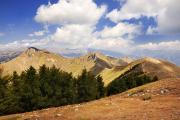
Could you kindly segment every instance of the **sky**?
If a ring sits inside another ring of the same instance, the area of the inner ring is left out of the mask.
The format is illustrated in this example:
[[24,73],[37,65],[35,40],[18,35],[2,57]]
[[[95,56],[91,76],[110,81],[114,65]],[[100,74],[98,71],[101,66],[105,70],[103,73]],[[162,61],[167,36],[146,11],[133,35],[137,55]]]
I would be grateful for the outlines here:
[[180,5],[178,0],[0,0],[0,49],[5,49],[35,46],[33,47],[50,48],[55,50],[68,49],[86,50],[90,49],[110,51],[127,55],[138,54],[147,51],[151,52],[160,51],[169,54],[180,51]]

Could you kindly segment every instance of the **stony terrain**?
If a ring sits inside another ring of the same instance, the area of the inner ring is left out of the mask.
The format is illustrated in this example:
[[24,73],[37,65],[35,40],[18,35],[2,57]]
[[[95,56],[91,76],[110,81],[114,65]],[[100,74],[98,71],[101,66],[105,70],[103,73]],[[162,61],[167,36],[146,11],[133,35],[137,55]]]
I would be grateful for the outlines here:
[[70,105],[62,107],[53,108],[49,108],[37,111],[29,112],[21,114],[12,115],[8,116],[0,117],[1,120],[179,120],[180,116],[180,78],[172,78],[170,79],[165,79],[152,83],[132,89],[128,91],[121,94],[116,95],[98,100],[86,103],[74,105]]

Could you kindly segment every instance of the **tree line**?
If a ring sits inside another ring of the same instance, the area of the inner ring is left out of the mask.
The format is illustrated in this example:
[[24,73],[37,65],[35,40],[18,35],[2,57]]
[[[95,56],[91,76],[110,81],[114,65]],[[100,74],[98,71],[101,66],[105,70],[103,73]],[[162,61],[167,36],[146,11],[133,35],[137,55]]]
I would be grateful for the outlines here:
[[31,67],[19,75],[15,71],[12,76],[0,77],[0,114],[9,114],[30,111],[49,107],[53,107],[71,104],[85,102],[103,97],[105,92],[104,87],[101,76],[95,76],[89,72],[85,69],[83,70],[81,75],[76,78],[73,77],[71,73],[68,73],[63,71],[59,69],[54,66],[50,68],[44,65],[40,67],[39,71],[35,71],[37,70],[31,66]]
[[131,88],[139,86],[157,80],[158,78],[151,79],[147,76],[140,73],[129,73],[118,78],[113,81],[105,88],[102,77],[98,75],[98,76],[93,75],[93,74],[85,69],[81,71],[83,72],[77,78],[73,77],[72,73],[68,73],[63,71],[55,66],[49,67],[43,65],[37,70],[31,66],[25,71],[24,71],[19,75],[15,71],[12,76],[8,76],[2,77],[0,70],[0,115],[10,114],[30,111],[40,109],[51,107],[55,107],[65,105],[86,102],[97,99],[114,94],[120,93]]
[[157,78],[159,77],[155,76],[152,78],[148,76],[142,72],[130,72],[126,74],[117,78],[113,81],[107,86],[107,96],[108,96],[119,93],[123,92],[129,89],[143,85],[148,83],[157,81],[159,79]]

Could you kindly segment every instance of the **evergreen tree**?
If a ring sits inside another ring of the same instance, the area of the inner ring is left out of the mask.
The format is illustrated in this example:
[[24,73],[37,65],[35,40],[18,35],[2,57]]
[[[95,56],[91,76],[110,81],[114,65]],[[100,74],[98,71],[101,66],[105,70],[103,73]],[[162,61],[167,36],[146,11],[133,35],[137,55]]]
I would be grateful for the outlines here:
[[107,94],[110,95],[120,93],[125,91],[125,90],[129,89],[142,85],[152,82],[153,82],[153,81],[150,77],[146,75],[141,72],[130,72],[132,73],[128,73],[122,76],[121,76],[115,80],[110,83],[107,88]]
[[25,75],[24,72],[21,77],[23,78],[23,83],[21,96],[21,100],[23,103],[22,105],[23,109],[28,111],[33,110],[38,108],[37,104],[39,101],[39,99],[41,95],[40,88],[40,84],[37,76],[36,71],[31,65],[30,67],[27,71],[26,69]]
[[97,98],[100,98],[105,96],[105,92],[104,83],[102,78],[99,74],[96,79],[97,79],[97,83],[98,87],[97,85],[98,89],[98,94]]
[[77,87],[78,97],[77,95],[78,102],[85,102],[96,99],[98,95],[98,89],[97,82],[94,75],[89,72],[88,73],[86,69],[85,68],[82,72],[82,73],[78,78],[77,83]]
[[9,98],[10,94],[9,85],[9,80],[10,80],[9,76],[6,76],[2,77],[1,72],[3,71],[0,71],[0,115],[5,114],[6,114],[10,113],[11,109],[10,107],[9,109],[9,104],[11,101],[10,96]]
[[74,85],[74,78],[73,80],[72,74],[71,74],[61,71],[62,76],[61,77],[61,88],[62,92],[61,90],[62,94],[61,101],[61,105],[70,104],[75,103],[76,101],[76,87]]
[[123,92],[128,89],[126,83],[125,79],[117,79],[113,81],[107,86],[107,94],[108,96],[119,93]]
[[6,97],[8,93],[8,80],[5,79],[0,77],[0,99],[2,99]]
[[16,71],[14,71],[12,76],[11,79],[11,85],[10,89],[11,87],[10,95],[10,99],[11,103],[10,101],[11,104],[9,104],[9,108],[10,107],[12,112],[16,111],[17,112],[23,112],[23,108],[22,108],[20,99],[21,97],[21,93],[23,92],[22,89],[22,82],[19,75],[18,75]]
[[49,99],[48,97],[50,92],[48,91],[52,91],[52,88],[49,83],[50,82],[50,78],[49,75],[50,71],[48,67],[45,66],[47,65],[42,65],[41,67],[40,65],[38,77],[40,83],[40,87],[41,97],[40,97],[38,106],[41,108],[47,107],[49,106],[48,99]]
[[153,82],[158,81],[158,77],[156,76],[154,76],[152,80]]
[[70,73],[64,72],[54,66],[50,68],[49,68],[44,65],[40,67],[38,72],[31,66],[25,71],[23,71],[20,76],[15,71],[11,77],[4,77],[2,78],[0,73],[0,114],[10,114],[14,113],[30,111],[43,108],[70,104],[82,102],[85,102],[103,97],[104,95],[104,83],[102,82],[102,78],[99,76],[96,77],[92,74],[86,70],[83,70],[82,74],[77,78],[73,78],[72,73]]

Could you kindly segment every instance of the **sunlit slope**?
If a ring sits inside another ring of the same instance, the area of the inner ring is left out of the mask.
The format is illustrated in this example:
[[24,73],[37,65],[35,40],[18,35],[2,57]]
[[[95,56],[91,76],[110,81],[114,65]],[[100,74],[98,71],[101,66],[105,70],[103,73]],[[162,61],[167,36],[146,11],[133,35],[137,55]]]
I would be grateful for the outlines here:
[[29,48],[29,49],[22,53],[21,55],[6,63],[1,64],[1,68],[3,69],[3,74],[10,74],[14,71],[16,71],[19,73],[20,73],[24,70],[25,70],[31,66],[35,67],[37,69],[42,65],[44,64],[49,67],[54,65],[59,68],[67,72],[72,72],[75,76],[79,74],[83,68],[85,68],[89,70],[95,65],[94,61],[87,61],[83,59],[79,58],[77,59],[73,59],[67,58],[57,55],[56,54],[47,52],[32,48]]
[[146,74],[153,77],[153,76],[157,76],[159,79],[166,78],[176,78],[180,77],[180,68],[177,66],[173,64],[166,61],[156,59],[147,57],[147,58],[140,59],[133,62],[129,64],[123,68],[119,68],[115,67],[111,69],[104,69],[101,73],[102,76],[105,82],[105,85],[107,85],[112,81],[120,76],[126,72],[133,70],[134,67],[137,66],[135,70],[138,71],[144,72]]
[[37,69],[42,65],[45,64],[45,65],[50,67],[54,65],[62,70],[70,73],[70,72],[76,77],[81,73],[84,68],[96,75],[100,74],[103,78],[105,85],[106,85],[118,77],[127,72],[131,70],[134,70],[135,65],[136,67],[135,71],[136,70],[143,72],[148,75],[151,76],[158,76],[159,79],[164,78],[170,78],[179,77],[180,75],[180,68],[173,64],[166,61],[156,59],[152,58],[145,58],[133,61],[129,58],[115,58],[107,56],[104,55],[98,52],[93,53],[89,53],[86,55],[80,57],[74,58],[68,58],[46,51],[31,47],[25,51],[17,57],[5,63],[0,64],[0,69],[4,70],[3,71],[3,75],[13,74],[13,71],[17,71],[19,73],[27,69],[31,66],[32,66]]
[[11,74],[14,72],[12,71],[17,71],[19,73],[27,69],[31,66],[35,67],[37,69],[42,65],[44,64],[49,67],[54,65],[64,71],[69,72],[73,72],[71,73],[75,76],[77,76],[81,73],[82,69],[86,68],[89,72],[90,71],[96,75],[98,74],[106,68],[110,69],[115,66],[127,65],[127,63],[125,61],[118,59],[106,56],[100,53],[90,53],[84,56],[79,57],[75,58],[68,58],[46,51],[31,47],[32,48],[29,48],[17,57],[5,63],[0,64],[0,68],[3,69],[3,74],[6,75]]

